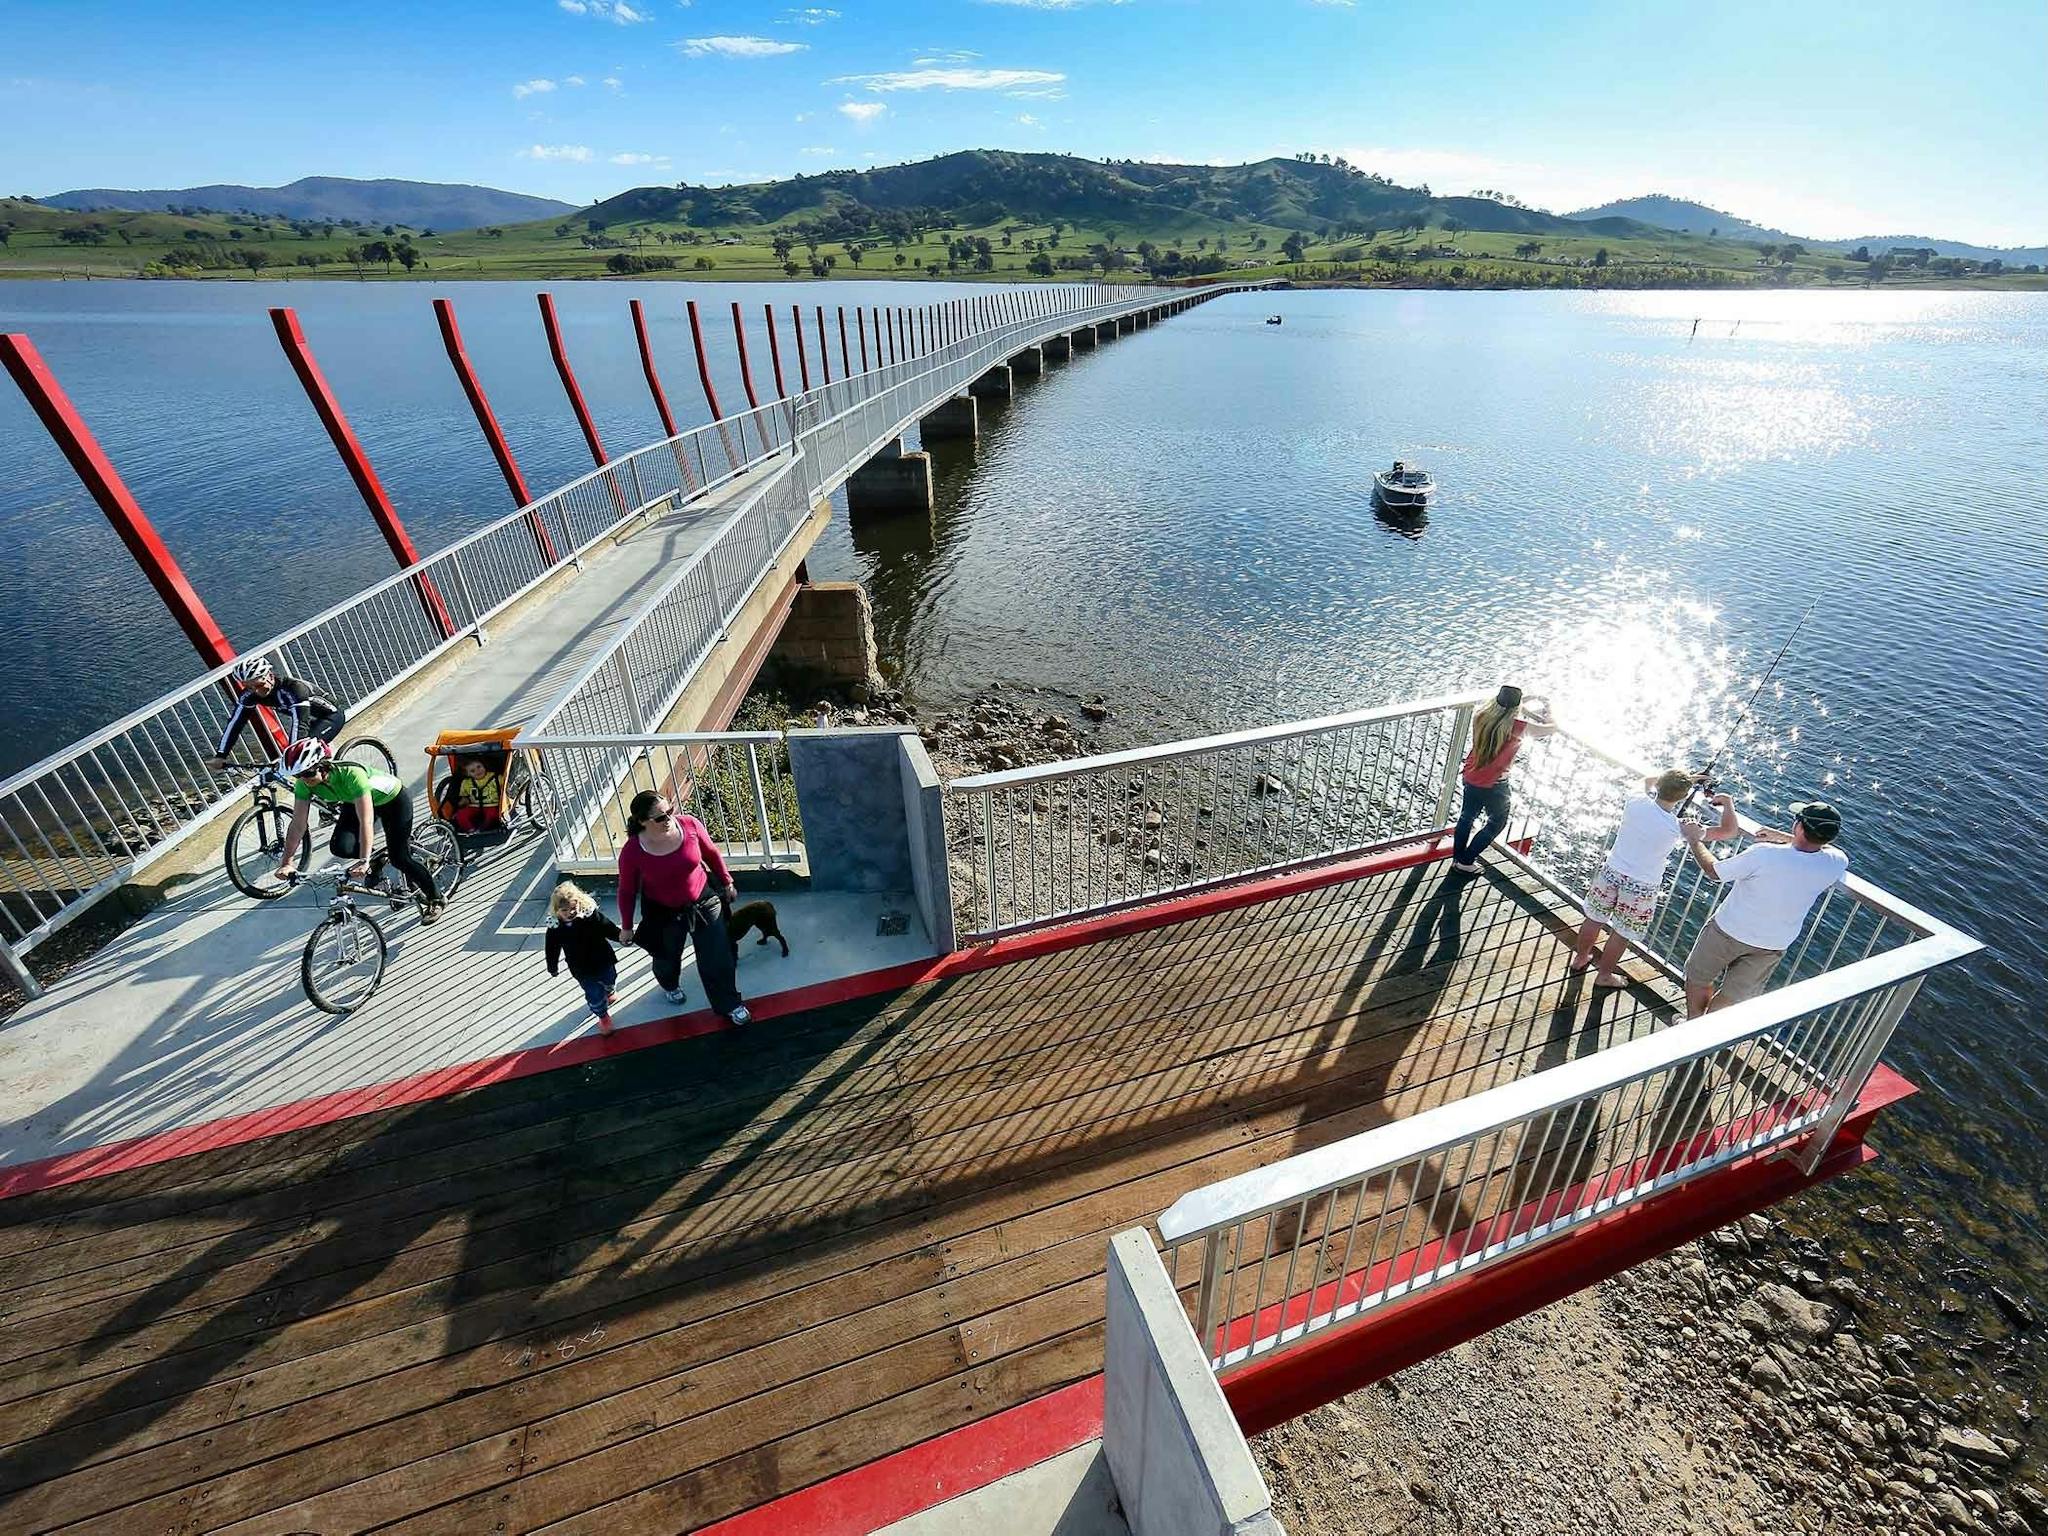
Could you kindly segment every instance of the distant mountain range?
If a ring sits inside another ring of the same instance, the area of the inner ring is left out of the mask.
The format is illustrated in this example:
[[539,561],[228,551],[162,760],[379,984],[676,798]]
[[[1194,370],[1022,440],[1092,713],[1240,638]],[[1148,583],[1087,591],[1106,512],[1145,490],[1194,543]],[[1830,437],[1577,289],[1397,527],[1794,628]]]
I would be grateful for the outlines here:
[[278,188],[224,184],[153,190],[85,189],[64,192],[36,199],[47,206],[79,211],[200,209],[219,211],[452,230],[530,221],[573,211],[572,205],[561,201],[478,186],[388,179],[365,180],[310,176]]
[[1184,165],[993,150],[969,150],[908,164],[858,171],[848,170],[728,187],[652,186],[621,193],[588,209],[588,217],[607,222],[678,221],[701,227],[770,225],[795,215],[814,221],[856,209],[982,224],[1008,219],[1041,223],[1053,219],[1116,227],[1133,238],[1222,222],[1255,223],[1286,228],[1393,232],[1411,218],[1439,227],[1448,218],[1469,229],[1533,234],[1640,236],[1658,233],[1626,219],[1573,222],[1549,213],[1484,198],[1434,195],[1426,188],[1404,187],[1339,162],[1278,157],[1236,166]]
[[1937,255],[1959,257],[1978,261],[2001,260],[2009,266],[2048,262],[2048,246],[1998,248],[1933,237],[1902,235],[1875,235],[1830,241],[1798,236],[1760,225],[1700,203],[1659,193],[1607,203],[1572,213],[1565,218],[1589,223],[1621,217],[1675,232],[1763,243],[1800,243],[1813,250],[1849,251],[1867,245],[1874,254],[1896,247],[1932,248]]

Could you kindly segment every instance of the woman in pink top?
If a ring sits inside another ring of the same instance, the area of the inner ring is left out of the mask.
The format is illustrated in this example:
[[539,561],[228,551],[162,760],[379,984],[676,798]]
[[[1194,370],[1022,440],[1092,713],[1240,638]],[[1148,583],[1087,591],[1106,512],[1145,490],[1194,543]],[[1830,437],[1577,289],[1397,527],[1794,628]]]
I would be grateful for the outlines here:
[[734,947],[728,934],[721,903],[730,903],[737,894],[722,857],[701,821],[678,813],[666,795],[644,790],[629,804],[628,838],[620,852],[618,905],[622,940],[637,944],[649,953],[657,982],[671,1004],[686,1000],[680,983],[682,948],[686,935],[694,948],[697,969],[713,1011],[733,1025],[743,1025],[751,1019],[737,988]]
[[[1509,770],[1524,739],[1540,739],[1555,733],[1557,727],[1534,709],[1524,719],[1522,689],[1504,684],[1493,701],[1481,707],[1474,716],[1472,743],[1462,771],[1463,795],[1461,810],[1454,832],[1453,867],[1466,875],[1480,873],[1479,856],[1506,827],[1510,804]],[[1474,836],[1474,829],[1483,814],[1486,825]]]

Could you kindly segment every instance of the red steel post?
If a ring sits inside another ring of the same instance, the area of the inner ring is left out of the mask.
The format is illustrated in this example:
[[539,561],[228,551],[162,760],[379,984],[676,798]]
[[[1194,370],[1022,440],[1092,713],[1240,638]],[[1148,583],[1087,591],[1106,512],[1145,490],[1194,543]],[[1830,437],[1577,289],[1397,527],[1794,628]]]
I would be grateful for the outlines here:
[[608,460],[597,428],[587,406],[567,356],[554,304],[550,292],[539,292],[537,299],[551,356],[568,397],[581,432],[596,465],[602,467]]
[[798,305],[792,304],[792,319],[797,347],[800,373],[800,381],[803,392],[808,393],[811,387],[800,309]]
[[840,305],[837,309],[837,320],[842,361],[842,377],[852,377],[851,360],[848,344],[844,307]]
[[823,371],[823,381],[828,387],[832,380],[829,359],[829,347],[822,304],[815,307],[815,317],[817,340],[821,356],[821,367]]
[[856,306],[855,315],[856,325],[859,341],[859,351],[862,373],[869,371],[867,324],[867,313],[862,307]]
[[[446,351],[509,490],[513,493],[516,506],[527,507],[534,500],[470,362],[462,342],[451,301],[439,297],[432,302]],[[527,520],[544,563],[552,566],[557,560],[551,537],[536,512],[529,512]]]
[[231,662],[237,655],[29,338],[24,334],[0,334],[0,358],[89,493],[93,496],[209,669]]
[[652,353],[641,300],[629,300],[629,305],[644,372],[666,436],[672,438],[679,434],[659,380]]
[[774,315],[772,304],[764,303],[764,315],[770,344],[772,370],[778,399],[787,398],[788,392],[785,386]]
[[730,304],[743,385],[751,409],[758,409],[759,402],[751,376],[749,357],[739,303],[735,301]]
[[714,420],[722,419],[722,412],[710,374],[696,301],[688,301],[686,306],[701,385],[710,411]]
[[[417,564],[420,558],[395,509],[311,353],[294,311],[288,308],[272,308],[269,313],[285,354],[401,569]],[[422,573],[414,576],[414,585],[431,622],[446,639],[458,630],[432,580]]]

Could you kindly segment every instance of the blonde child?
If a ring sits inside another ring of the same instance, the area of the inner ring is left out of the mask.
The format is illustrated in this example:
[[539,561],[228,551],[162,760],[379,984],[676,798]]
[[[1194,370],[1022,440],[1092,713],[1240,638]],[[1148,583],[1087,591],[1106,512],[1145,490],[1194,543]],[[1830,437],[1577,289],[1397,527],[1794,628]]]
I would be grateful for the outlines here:
[[471,756],[466,759],[455,787],[453,818],[458,831],[475,832],[500,824],[502,781],[482,756]]
[[[1588,969],[1603,932],[1609,935],[1599,954],[1594,986],[1607,990],[1628,985],[1615,969],[1629,940],[1641,942],[1655,914],[1670,855],[1685,838],[1678,811],[1696,782],[1693,775],[1674,768],[1645,783],[1645,792],[1627,801],[1607,862],[1590,886],[1583,904],[1585,919],[1579,931],[1570,968],[1576,974]],[[1721,812],[1721,824],[1707,835],[1723,841],[1737,830],[1732,798],[1720,793],[1711,799]]]
[[565,957],[571,974],[581,985],[601,1034],[609,1035],[613,1029],[609,1008],[613,999],[617,975],[617,959],[609,941],[621,938],[620,928],[600,912],[593,898],[570,880],[558,883],[551,900],[552,920],[546,933],[546,962],[550,976],[558,974],[558,962]]

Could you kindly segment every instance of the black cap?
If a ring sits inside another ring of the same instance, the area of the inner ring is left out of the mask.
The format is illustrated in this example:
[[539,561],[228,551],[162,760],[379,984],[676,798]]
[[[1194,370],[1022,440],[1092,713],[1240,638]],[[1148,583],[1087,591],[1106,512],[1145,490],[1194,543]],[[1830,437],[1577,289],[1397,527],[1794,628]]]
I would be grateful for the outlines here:
[[1496,704],[1503,708],[1516,708],[1523,702],[1523,690],[1513,685],[1503,685],[1496,696]]
[[1842,824],[1841,814],[1833,805],[1824,801],[1793,802],[1788,807],[1794,815],[1795,819],[1815,842],[1824,843],[1831,841],[1839,834]]

